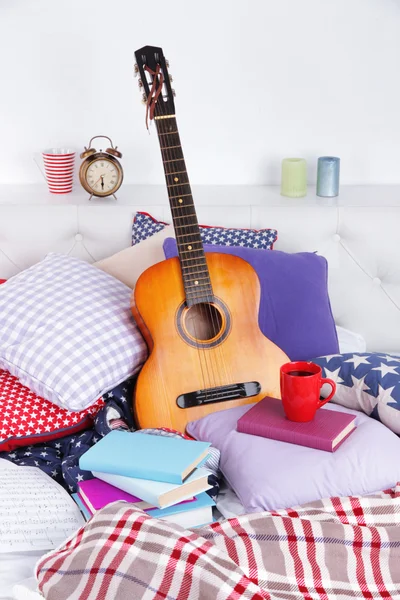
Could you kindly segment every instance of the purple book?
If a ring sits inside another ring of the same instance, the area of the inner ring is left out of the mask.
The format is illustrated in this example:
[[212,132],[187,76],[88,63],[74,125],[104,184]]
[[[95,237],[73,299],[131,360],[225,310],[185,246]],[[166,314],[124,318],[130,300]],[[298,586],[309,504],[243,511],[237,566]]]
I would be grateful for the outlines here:
[[[97,478],[80,482],[79,486],[79,495],[84,502],[89,511],[93,514],[108,504],[119,500],[123,500],[131,503],[135,503],[137,507],[145,511],[158,508],[146,502],[137,497],[126,492]],[[190,499],[182,502],[182,504],[193,501],[194,497]]]
[[355,429],[355,415],[319,409],[311,422],[304,423],[294,422],[287,419],[284,412],[282,402],[276,398],[265,397],[240,418],[237,423],[237,431],[281,441],[326,451],[334,452]]

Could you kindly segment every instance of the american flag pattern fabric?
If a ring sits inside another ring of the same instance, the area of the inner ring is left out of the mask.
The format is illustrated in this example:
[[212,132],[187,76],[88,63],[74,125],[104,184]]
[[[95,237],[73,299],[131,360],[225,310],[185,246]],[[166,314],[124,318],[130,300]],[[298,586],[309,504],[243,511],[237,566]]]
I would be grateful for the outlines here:
[[337,389],[333,401],[343,406],[363,412],[380,421],[397,434],[400,434],[400,356],[384,353],[347,353],[320,357],[313,361],[322,367],[324,377],[332,378],[336,383]]
[[105,405],[102,398],[98,399],[93,405],[83,411],[77,412],[67,411],[38,396],[28,388],[20,383],[18,379],[6,371],[0,371],[0,451],[9,451],[21,446],[40,443],[75,433],[90,426],[97,412]]
[[[105,405],[95,415],[93,425],[81,433],[67,435],[41,443],[16,448],[11,451],[0,452],[0,457],[22,466],[36,466],[53,478],[70,493],[76,492],[80,482],[89,479],[93,478],[91,472],[80,469],[79,464],[79,457],[113,429],[120,429],[134,431],[135,427],[131,401],[133,394],[135,380],[132,378],[116,387],[101,398]],[[211,497],[216,498],[219,491],[219,481],[220,477],[219,466],[220,451],[215,448],[210,448],[208,459],[204,466],[209,472],[209,484],[213,486],[208,492]],[[155,435],[189,437],[177,432],[164,428],[139,430],[143,432]],[[29,443],[36,440],[28,440]]]
[[127,503],[117,502],[109,505],[94,515],[91,520],[63,545],[40,560],[36,569],[39,590],[47,600],[64,600],[75,598],[82,600],[113,600],[118,598],[185,600],[301,600],[400,599],[400,484],[395,489],[365,497],[330,498],[292,509],[251,514],[215,523],[197,530],[187,530],[151,517]]
[[118,428],[129,430],[134,430],[134,426],[131,401],[134,387],[134,379],[130,379],[116,387],[102,397],[103,405],[95,416],[92,425],[80,433],[67,435],[41,443],[16,448],[9,452],[0,452],[0,458],[8,460],[17,465],[37,467],[50,476],[61,485],[70,493],[76,492],[79,482],[93,478],[91,472],[80,470],[79,465],[79,457],[113,429]]
[[[216,245],[229,246],[239,246],[251,248],[266,249],[273,249],[273,246],[277,239],[279,233],[274,229],[262,229],[258,230],[250,229],[228,228],[221,227],[200,225],[200,232],[203,243]],[[137,244],[165,228],[168,224],[157,220],[147,213],[142,212],[138,212],[134,215],[132,230],[132,246]]]
[[82,260],[65,255],[49,254],[43,261],[18,274],[0,286],[0,313],[2,317],[0,332],[0,368],[7,370],[38,395],[67,410],[80,411],[86,409],[105,393],[138,372],[147,357],[147,348],[130,310],[131,289],[116,279]]

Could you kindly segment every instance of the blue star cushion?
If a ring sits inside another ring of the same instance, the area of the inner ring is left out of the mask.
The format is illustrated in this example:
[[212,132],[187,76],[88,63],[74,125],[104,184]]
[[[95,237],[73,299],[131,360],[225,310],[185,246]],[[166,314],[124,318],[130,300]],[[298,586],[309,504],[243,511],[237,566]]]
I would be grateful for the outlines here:
[[337,387],[333,402],[349,408],[362,411],[380,421],[397,434],[400,434],[400,356],[383,353],[350,353],[326,356],[315,359],[313,362],[320,365],[323,371],[323,376],[335,380]]
[[[278,236],[276,229],[259,229],[261,230],[218,227],[200,225],[200,232],[203,243],[226,246],[236,246],[272,250]],[[132,246],[137,244],[165,228],[167,224],[156,219],[147,213],[141,212],[137,212],[134,218],[132,228]]]

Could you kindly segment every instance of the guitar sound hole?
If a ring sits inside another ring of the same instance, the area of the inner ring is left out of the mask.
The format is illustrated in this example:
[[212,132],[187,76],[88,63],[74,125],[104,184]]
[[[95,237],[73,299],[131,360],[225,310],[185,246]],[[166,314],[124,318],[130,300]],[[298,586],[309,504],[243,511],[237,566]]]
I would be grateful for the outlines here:
[[185,327],[189,335],[195,339],[204,342],[213,339],[218,336],[222,329],[223,323],[223,319],[221,314],[217,307],[211,304],[205,303],[200,303],[194,305],[187,309],[185,316]]

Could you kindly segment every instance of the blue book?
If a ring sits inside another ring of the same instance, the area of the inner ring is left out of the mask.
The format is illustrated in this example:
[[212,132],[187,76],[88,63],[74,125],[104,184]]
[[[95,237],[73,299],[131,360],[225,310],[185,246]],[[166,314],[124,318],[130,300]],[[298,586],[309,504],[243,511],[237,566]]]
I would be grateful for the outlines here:
[[201,526],[213,522],[212,508],[215,504],[211,497],[205,492],[198,495],[193,502],[175,505],[164,509],[152,509],[146,510],[146,514],[169,522],[173,522],[185,528],[192,528]]
[[95,477],[147,502],[153,506],[160,508],[166,508],[173,505],[193,497],[213,487],[208,484],[208,477],[209,473],[207,469],[199,468],[194,471],[185,481],[183,484],[174,484],[118,475],[95,471],[91,471]]
[[92,515],[77,493],[72,493],[71,496],[77,505],[81,512],[85,520],[88,521],[92,516]]
[[107,435],[80,457],[79,464],[81,469],[89,471],[97,471],[111,474],[169,483],[181,484],[193,470],[207,458],[210,443],[182,439],[134,432],[114,430]]

